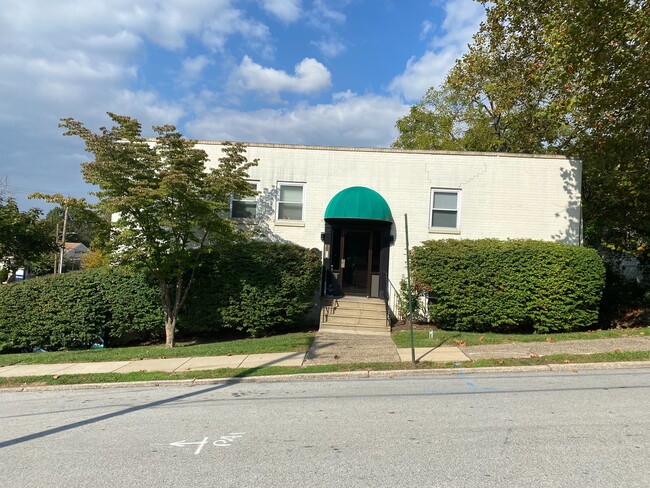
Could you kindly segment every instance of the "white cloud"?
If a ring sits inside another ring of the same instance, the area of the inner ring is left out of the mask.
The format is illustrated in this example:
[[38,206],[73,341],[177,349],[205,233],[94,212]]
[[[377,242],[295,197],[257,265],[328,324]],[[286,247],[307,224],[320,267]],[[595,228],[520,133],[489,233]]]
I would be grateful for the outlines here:
[[217,11],[211,19],[205,22],[203,28],[199,30],[201,39],[203,43],[214,51],[221,51],[224,49],[229,37],[238,34],[244,37],[252,45],[256,47],[262,46],[269,40],[270,36],[268,27],[264,24],[258,21],[246,18],[243,12],[239,10],[231,8],[227,8],[222,10]]
[[424,20],[422,23],[422,26],[420,34],[420,40],[424,40],[427,36],[434,26],[434,24],[428,20]]
[[444,36],[435,40],[436,44],[445,43],[451,43],[465,47],[471,40],[473,34],[477,32],[479,24],[485,17],[485,10],[483,6],[474,0],[449,0],[445,6],[445,18],[442,25],[442,29],[447,32]]
[[123,32],[149,40],[167,49],[176,50],[183,49],[189,36],[195,36],[214,49],[220,49],[230,35],[239,34],[252,41],[267,40],[268,28],[260,22],[247,17],[244,11],[233,6],[233,0],[188,0],[178,1],[140,0],[136,2],[129,0],[85,0],[81,2],[73,0],[59,0],[55,2],[44,2],[36,0],[6,0],[0,15],[0,23],[4,28],[0,38],[20,48],[37,46],[40,39],[46,39],[48,45],[39,45],[43,49],[59,46],[63,43],[86,40],[96,35],[110,37]]
[[326,0],[315,0],[312,12],[312,21],[317,25],[321,26],[330,22],[341,24],[346,21],[346,15],[336,9]]
[[263,8],[277,17],[283,22],[288,23],[295,22],[301,15],[301,0],[259,0]]
[[[17,114],[27,122],[33,114],[50,113],[76,113],[81,119],[95,107],[109,107],[115,104],[114,94],[138,86],[143,77],[139,67],[149,41],[168,49],[182,49],[189,37],[201,40],[208,49],[215,51],[222,50],[230,36],[241,35],[251,43],[268,44],[269,29],[259,22],[247,18],[245,13],[233,6],[232,0],[186,0],[175,2],[116,0],[109,2],[98,0],[43,2],[36,0],[7,0],[0,14],[0,93],[0,110]],[[204,54],[184,60],[183,67],[188,77],[199,75],[208,62]],[[143,103],[142,111],[149,107]]]
[[[321,52],[325,57],[332,58],[338,56],[347,49],[346,43],[342,41],[338,32],[337,32],[346,21],[346,15],[339,10],[348,4],[349,0],[340,0],[333,2],[330,0],[314,0],[311,10],[307,14],[307,19],[309,24],[323,32],[322,38],[317,41],[311,41]],[[336,6],[332,5],[336,2]]]
[[[43,2],[36,0],[6,0],[0,12],[0,135],[0,146],[4,148],[1,166],[13,185],[39,191],[81,195],[89,188],[81,182],[79,163],[89,157],[83,155],[83,145],[79,139],[64,138],[58,124],[61,117],[71,116],[84,122],[91,128],[110,123],[104,112],[109,111],[136,116],[149,134],[151,124],[178,123],[185,112],[180,103],[166,100],[145,82],[139,67],[149,41],[168,49],[182,49],[189,35],[200,39],[202,32],[210,29],[210,22],[223,11],[233,11],[229,0],[195,0],[162,6],[155,0],[143,0],[135,3],[130,0],[116,0],[109,2],[99,0]],[[26,207],[40,202],[22,202]]]
[[206,67],[212,63],[212,62],[207,56],[203,55],[196,55],[198,56],[185,58],[182,62],[182,68],[181,76],[183,80],[191,82],[199,78],[203,72]]
[[346,50],[346,45],[338,39],[334,38],[324,39],[320,41],[312,41],[312,44],[316,45],[323,54],[328,57],[335,57],[342,53]]
[[423,56],[418,59],[414,58],[409,59],[404,72],[393,79],[390,85],[391,91],[401,94],[406,100],[413,101],[419,100],[430,86],[438,86],[444,79],[457,57],[457,49],[449,48],[437,52],[427,51]]
[[[467,44],[471,42],[472,36],[478,29],[479,24],[485,17],[484,7],[473,0],[448,0],[444,7],[446,15],[442,25],[443,35],[435,37],[431,43],[431,49],[427,50],[422,56],[409,59],[403,73],[395,77],[389,85],[391,92],[402,96],[406,101],[416,101],[420,99],[429,87],[438,85],[442,82],[454,63],[467,49]],[[422,32],[428,31],[426,20]]]
[[395,121],[406,114],[410,108],[395,97],[386,97],[378,95],[357,95],[349,91],[335,94],[331,104],[300,105],[288,110],[258,110],[250,112],[242,112],[221,108],[215,108],[185,125],[191,136],[199,139],[256,142],[271,142],[296,144],[364,147],[388,147],[396,137]]
[[315,93],[331,86],[331,76],[326,67],[313,58],[305,58],[295,66],[295,75],[290,75],[284,71],[262,66],[251,60],[248,56],[244,56],[242,62],[234,73],[231,82],[238,88],[254,91],[277,96],[280,92],[307,93]]

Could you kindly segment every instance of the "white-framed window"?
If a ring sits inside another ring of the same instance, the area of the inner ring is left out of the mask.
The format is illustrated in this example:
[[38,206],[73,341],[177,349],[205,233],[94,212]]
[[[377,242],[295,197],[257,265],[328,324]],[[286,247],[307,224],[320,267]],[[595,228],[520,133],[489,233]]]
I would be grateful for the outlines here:
[[[236,194],[234,194],[231,199],[231,218],[239,219],[244,218],[255,218],[257,215],[257,197],[256,195],[244,197],[240,197]],[[258,182],[249,182],[253,190],[258,191]]]
[[279,197],[277,207],[277,221],[303,221],[304,199],[304,183],[290,183],[278,182],[279,192]]
[[431,189],[430,220],[430,228],[455,229],[460,229],[460,209],[461,191],[452,189]]

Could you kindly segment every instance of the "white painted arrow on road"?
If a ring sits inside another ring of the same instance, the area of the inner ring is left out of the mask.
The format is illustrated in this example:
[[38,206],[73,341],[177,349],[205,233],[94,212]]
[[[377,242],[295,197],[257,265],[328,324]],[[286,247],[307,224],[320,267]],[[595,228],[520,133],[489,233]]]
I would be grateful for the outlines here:
[[194,442],[191,441],[189,442],[185,440],[170,443],[171,446],[179,447],[183,447],[193,445],[197,445],[197,447],[194,454],[197,455],[200,453],[203,448],[204,445],[208,443],[208,437],[205,437],[202,441]]

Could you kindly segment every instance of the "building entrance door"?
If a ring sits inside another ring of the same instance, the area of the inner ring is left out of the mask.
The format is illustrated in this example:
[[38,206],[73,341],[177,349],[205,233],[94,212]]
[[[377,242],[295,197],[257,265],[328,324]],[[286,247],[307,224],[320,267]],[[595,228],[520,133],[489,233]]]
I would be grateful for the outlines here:
[[332,234],[332,272],[338,283],[339,288],[344,295],[353,295],[371,297],[379,297],[380,260],[381,252],[381,231],[335,228]]
[[368,296],[369,282],[369,255],[372,252],[370,240],[370,236],[371,232],[361,231],[343,231],[341,237],[341,266],[342,270],[341,275],[341,286],[344,293],[350,295],[359,295]]

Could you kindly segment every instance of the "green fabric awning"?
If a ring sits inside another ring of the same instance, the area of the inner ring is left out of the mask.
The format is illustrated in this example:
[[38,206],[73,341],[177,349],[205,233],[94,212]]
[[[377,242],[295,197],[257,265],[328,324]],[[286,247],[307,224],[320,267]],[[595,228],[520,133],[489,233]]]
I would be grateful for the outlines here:
[[326,209],[324,219],[352,219],[375,220],[390,222],[392,221],[392,215],[389,206],[383,197],[375,191],[366,187],[357,186],[347,188],[341,191],[334,196],[329,203]]

